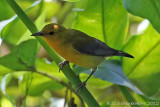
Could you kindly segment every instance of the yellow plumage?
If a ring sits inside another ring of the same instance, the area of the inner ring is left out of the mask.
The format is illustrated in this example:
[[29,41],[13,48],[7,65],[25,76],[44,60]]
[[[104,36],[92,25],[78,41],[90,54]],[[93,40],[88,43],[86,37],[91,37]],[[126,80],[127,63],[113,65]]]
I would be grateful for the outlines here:
[[[82,67],[91,68],[98,66],[104,59],[104,57],[99,56],[95,56],[91,55],[83,54],[74,49],[74,48],[71,43],[64,43],[64,41],[63,40],[59,40],[58,37],[53,38],[49,37],[48,38],[44,37],[44,38],[49,45],[59,54],[68,61],[74,63],[74,64],[82,66]],[[56,34],[55,36],[57,36]]]
[[116,50],[110,47],[101,41],[95,38],[91,37],[84,33],[80,31],[72,29],[67,29],[60,25],[53,23],[45,26],[41,31],[37,33],[32,35],[33,36],[42,36],[49,45],[59,54],[68,61],[80,66],[89,68],[93,68],[97,67],[100,63],[104,61],[105,57],[114,56],[124,56],[132,58],[134,57],[122,51]]

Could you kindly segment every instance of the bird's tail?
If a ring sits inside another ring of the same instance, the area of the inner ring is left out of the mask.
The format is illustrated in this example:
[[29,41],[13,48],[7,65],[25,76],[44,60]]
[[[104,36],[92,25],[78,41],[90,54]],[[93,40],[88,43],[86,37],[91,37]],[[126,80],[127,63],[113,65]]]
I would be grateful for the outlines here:
[[118,56],[122,56],[131,58],[135,58],[133,56],[125,52],[118,50],[115,55]]

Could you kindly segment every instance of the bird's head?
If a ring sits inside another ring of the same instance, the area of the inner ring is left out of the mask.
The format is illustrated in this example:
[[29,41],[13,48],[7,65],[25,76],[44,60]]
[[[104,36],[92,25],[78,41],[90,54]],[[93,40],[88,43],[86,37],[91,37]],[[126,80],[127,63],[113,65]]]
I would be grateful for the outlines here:
[[60,33],[64,32],[66,29],[62,26],[55,23],[50,23],[52,24],[45,25],[41,31],[37,33],[32,34],[31,36],[43,36],[44,38],[47,37],[51,37],[56,35],[60,35]]

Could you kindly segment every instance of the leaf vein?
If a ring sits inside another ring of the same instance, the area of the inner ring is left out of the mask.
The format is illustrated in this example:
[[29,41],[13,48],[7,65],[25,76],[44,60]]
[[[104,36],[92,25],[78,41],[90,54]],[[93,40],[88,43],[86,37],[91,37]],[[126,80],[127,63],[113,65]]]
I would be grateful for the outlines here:
[[143,57],[140,58],[140,59],[132,69],[127,75],[128,76],[132,74],[130,73],[133,73],[137,67],[149,54],[160,44],[160,40],[147,52],[146,53]]

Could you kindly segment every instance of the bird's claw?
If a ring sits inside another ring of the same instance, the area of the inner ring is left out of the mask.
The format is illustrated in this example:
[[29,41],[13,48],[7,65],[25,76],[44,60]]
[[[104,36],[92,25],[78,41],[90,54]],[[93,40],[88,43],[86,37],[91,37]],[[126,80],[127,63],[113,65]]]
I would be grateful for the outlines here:
[[78,88],[77,89],[75,92],[75,93],[79,93],[82,88],[86,86],[86,81],[83,82],[77,85]]
[[60,62],[58,66],[59,66],[59,73],[61,69],[62,70],[65,65],[70,63],[68,62],[70,61],[64,61]]

